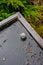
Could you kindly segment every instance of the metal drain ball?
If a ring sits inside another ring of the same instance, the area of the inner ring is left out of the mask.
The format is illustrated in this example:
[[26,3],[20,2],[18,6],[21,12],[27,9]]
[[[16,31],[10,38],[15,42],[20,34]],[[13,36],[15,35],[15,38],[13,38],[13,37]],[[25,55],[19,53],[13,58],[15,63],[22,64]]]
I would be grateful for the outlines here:
[[20,36],[22,40],[26,40],[26,34],[25,33],[21,33]]

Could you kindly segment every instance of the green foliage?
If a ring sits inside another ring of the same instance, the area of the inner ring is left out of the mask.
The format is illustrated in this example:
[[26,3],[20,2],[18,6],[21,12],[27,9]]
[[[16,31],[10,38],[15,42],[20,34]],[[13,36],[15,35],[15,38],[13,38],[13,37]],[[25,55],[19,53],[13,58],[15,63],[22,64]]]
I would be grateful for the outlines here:
[[33,17],[35,21],[38,21],[38,17],[40,13],[39,11],[38,13],[38,10],[43,9],[43,6],[33,6],[28,4],[28,0],[0,0],[0,21],[6,18],[11,15],[11,14],[16,12],[19,11],[27,18],[28,17]]
[[12,14],[18,11],[22,12],[22,9],[25,7],[22,1],[20,0],[0,0],[0,21],[6,18]]

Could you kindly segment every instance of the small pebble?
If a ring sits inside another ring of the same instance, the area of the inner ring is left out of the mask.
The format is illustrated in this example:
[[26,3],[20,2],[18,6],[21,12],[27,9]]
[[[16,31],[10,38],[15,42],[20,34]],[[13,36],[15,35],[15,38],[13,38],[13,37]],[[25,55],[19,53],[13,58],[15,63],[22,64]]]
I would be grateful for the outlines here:
[[5,63],[6,59],[4,56],[2,59]]
[[26,40],[26,34],[25,33],[21,33],[20,36],[22,40]]

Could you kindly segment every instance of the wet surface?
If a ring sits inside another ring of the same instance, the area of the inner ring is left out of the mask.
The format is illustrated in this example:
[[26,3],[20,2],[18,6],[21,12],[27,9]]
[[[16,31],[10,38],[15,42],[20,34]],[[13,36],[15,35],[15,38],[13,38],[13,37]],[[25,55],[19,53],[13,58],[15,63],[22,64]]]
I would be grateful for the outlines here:
[[[0,32],[0,65],[43,65],[43,50],[38,46],[36,42],[27,31],[21,24],[18,20],[17,22],[16,22],[10,26],[5,29],[1,31]],[[20,35],[21,33],[25,33],[27,38],[25,41],[21,40]]]

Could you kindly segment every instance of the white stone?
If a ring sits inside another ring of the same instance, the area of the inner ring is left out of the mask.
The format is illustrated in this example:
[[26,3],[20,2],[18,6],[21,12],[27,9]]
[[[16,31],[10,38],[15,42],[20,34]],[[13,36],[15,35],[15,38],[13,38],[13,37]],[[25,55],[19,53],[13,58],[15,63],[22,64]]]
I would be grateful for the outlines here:
[[25,33],[21,33],[20,36],[22,40],[25,40],[26,38],[26,34]]
[[1,59],[4,61],[6,61],[6,58],[4,57]]

